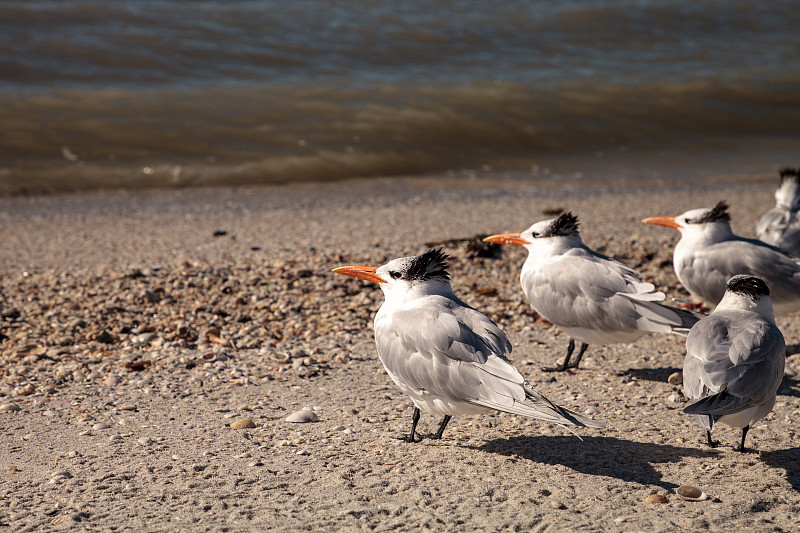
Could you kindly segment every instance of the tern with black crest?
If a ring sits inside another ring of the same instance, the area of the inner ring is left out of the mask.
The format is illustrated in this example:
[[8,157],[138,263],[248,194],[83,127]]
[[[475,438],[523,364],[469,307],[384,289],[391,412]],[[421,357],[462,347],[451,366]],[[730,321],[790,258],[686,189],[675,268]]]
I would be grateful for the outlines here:
[[[579,220],[571,213],[564,213],[557,218],[537,222],[523,232],[498,234],[483,239],[489,242],[521,246],[527,249],[528,255],[521,271],[520,280],[523,291],[534,309],[545,319],[563,329],[570,337],[567,355],[562,365],[544,370],[563,370],[577,367],[589,344],[625,343],[634,341],[647,333],[669,333],[686,334],[699,317],[696,313],[661,304],[667,297],[650,283],[643,282],[637,272],[618,260],[593,251],[583,243],[578,230]],[[571,361],[576,339],[581,345],[576,358]]]
[[800,209],[800,168],[785,168],[780,170],[780,183],[775,192],[776,206],[762,215],[756,226],[756,233],[758,238],[765,243],[781,248],[795,255],[800,255],[800,219],[797,214]]
[[785,358],[785,340],[775,322],[767,284],[759,278],[748,275],[736,275],[727,282],[725,294],[713,313],[699,321],[689,333],[686,344],[687,350],[683,372],[684,391],[691,403],[683,412],[694,415],[705,429],[708,445],[714,447],[719,444],[711,439],[711,431],[717,422],[742,429],[739,451],[745,451],[745,439],[750,426],[768,414],[775,405],[777,392],[784,374]]
[[770,289],[772,305],[776,315],[783,315],[800,310],[800,259],[781,249],[758,240],[745,238],[734,234],[731,228],[728,206],[723,200],[711,208],[692,209],[678,216],[664,216],[644,219],[643,223],[673,228],[680,231],[681,237],[673,252],[673,263],[676,275],[684,287],[696,298],[713,307],[719,303],[725,293],[727,280],[733,276],[741,274],[753,275],[764,280]]
[[446,263],[447,257],[440,249],[433,249],[421,255],[396,259],[380,267],[364,266],[349,266],[337,268],[332,272],[377,283],[386,297],[375,317],[374,324],[376,345],[379,357],[391,379],[414,403],[411,432],[404,440],[418,442],[417,427],[421,411],[443,418],[436,433],[429,438],[440,439],[452,416],[483,413],[493,410],[521,415],[564,426],[584,426],[600,428],[602,424],[553,403],[536,391],[506,357],[511,350],[511,345],[502,330],[487,317],[462,301],[453,292]]

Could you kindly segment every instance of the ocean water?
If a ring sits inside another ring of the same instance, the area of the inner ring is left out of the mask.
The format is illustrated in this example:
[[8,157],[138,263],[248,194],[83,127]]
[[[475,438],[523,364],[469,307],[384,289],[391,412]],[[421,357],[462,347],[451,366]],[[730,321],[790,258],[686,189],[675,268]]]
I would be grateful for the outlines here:
[[796,1],[626,0],[509,0],[502,2],[412,0],[393,2],[369,0],[225,1],[139,0],[97,1],[29,0],[0,2],[0,194],[98,188],[250,184],[334,180],[356,177],[492,173],[535,178],[552,165],[592,170],[592,162],[703,159],[740,163],[796,165],[800,156],[800,12]]

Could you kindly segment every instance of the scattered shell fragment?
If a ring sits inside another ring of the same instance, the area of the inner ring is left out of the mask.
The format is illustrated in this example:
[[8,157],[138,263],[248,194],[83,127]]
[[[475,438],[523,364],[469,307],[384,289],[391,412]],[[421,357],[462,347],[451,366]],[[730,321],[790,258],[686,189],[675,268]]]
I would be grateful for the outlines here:
[[93,425],[92,429],[94,430],[98,430],[109,429],[111,426],[105,423],[100,422]]
[[141,446],[146,446],[152,443],[152,439],[150,437],[144,436],[138,439],[139,444],[143,445]]
[[675,386],[679,385],[683,383],[683,376],[682,372],[678,371],[680,372],[675,372],[671,374],[668,378],[668,383]]
[[130,403],[123,403],[118,409],[128,411],[132,411],[136,410],[136,406],[134,404]]
[[686,501],[703,501],[709,499],[708,495],[700,489],[692,486],[685,485],[677,488],[676,493],[680,498]]
[[255,428],[256,426],[252,420],[248,419],[241,419],[230,424],[231,429],[240,429]]
[[298,423],[302,423],[315,422],[320,421],[316,413],[310,409],[302,409],[291,414],[285,419],[287,422]]
[[19,471],[19,467],[15,465],[11,465],[5,469],[5,472],[8,474],[15,473]]
[[17,404],[11,403],[6,403],[1,405],[0,406],[0,411],[20,411],[21,409]]
[[669,503],[669,499],[666,495],[660,494],[651,494],[644,499],[645,503],[650,504],[662,504]]

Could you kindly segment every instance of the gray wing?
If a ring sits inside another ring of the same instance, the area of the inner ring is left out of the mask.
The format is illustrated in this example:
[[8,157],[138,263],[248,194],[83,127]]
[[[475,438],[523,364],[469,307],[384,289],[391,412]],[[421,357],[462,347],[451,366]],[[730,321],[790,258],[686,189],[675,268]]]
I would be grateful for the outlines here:
[[565,254],[558,260],[546,264],[537,269],[523,269],[521,280],[523,289],[534,308],[548,320],[562,327],[577,327],[603,331],[623,331],[673,332],[682,328],[684,333],[697,321],[692,315],[661,304],[665,297],[664,293],[656,292],[652,284],[641,281],[637,272],[618,261],[587,250],[576,249]]
[[505,356],[512,348],[505,335],[489,318],[459,301],[441,296],[426,297],[424,304],[410,309],[401,310],[376,318],[375,326],[376,340],[379,356],[389,372],[419,394],[427,394],[556,423],[601,427],[598,423],[557,406],[533,390]]
[[797,300],[800,295],[800,260],[783,250],[752,239],[737,238],[720,242],[705,248],[698,249],[694,254],[686,256],[681,264],[676,266],[682,282],[691,291],[715,306],[722,299],[728,278],[738,274],[748,274],[760,277],[766,281],[770,288],[772,301],[774,305]]
[[776,393],[784,373],[785,355],[785,341],[777,326],[755,313],[746,311],[723,311],[714,313],[698,322],[688,335],[687,342],[687,354],[684,365],[684,390],[693,403],[683,411],[692,414],[704,414],[716,417],[737,412],[769,401]]
[[800,252],[800,221],[796,213],[786,208],[775,207],[763,215],[756,226],[756,233],[759,239],[766,243],[780,248],[786,251],[796,255]]

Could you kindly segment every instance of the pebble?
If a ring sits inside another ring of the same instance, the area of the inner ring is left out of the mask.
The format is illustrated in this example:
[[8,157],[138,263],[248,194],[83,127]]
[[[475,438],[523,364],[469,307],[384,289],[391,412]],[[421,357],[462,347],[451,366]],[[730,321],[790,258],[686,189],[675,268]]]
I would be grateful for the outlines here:
[[685,485],[676,488],[676,494],[682,499],[686,501],[703,501],[709,499],[708,495],[700,489],[696,487]]
[[666,495],[660,494],[651,494],[644,499],[645,503],[650,504],[662,504],[669,503],[669,499]]
[[94,430],[98,430],[109,429],[111,426],[105,423],[100,422],[93,425],[92,428]]
[[134,404],[130,403],[124,403],[118,408],[121,410],[128,411],[132,411],[136,410],[136,406]]
[[143,446],[147,446],[153,442],[151,438],[146,436],[140,438],[136,440]]
[[313,449],[309,447],[305,447],[295,451],[296,455],[310,455],[313,450]]
[[286,417],[285,421],[295,423],[302,423],[315,422],[320,421],[316,413],[310,409],[303,409],[293,413]]
[[256,424],[252,420],[248,419],[241,419],[230,424],[231,429],[240,429],[255,428]]
[[0,405],[0,411],[5,411],[9,412],[16,411],[20,411],[21,409],[17,404],[11,403],[7,403]]
[[673,372],[668,378],[668,383],[674,386],[681,385],[683,382],[683,376],[682,372]]

